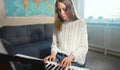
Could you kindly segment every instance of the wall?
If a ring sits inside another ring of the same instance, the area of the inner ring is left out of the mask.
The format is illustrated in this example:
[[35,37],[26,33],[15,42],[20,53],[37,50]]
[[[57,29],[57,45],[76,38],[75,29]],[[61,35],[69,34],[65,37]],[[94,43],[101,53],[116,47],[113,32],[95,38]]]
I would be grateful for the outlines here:
[[88,31],[88,38],[89,46],[92,47],[100,49],[103,49],[104,50],[104,54],[110,53],[120,56],[120,24],[114,24],[110,23],[106,24],[102,23],[87,23]]
[[35,17],[23,18],[25,17],[21,18],[10,18],[4,17],[4,12],[3,8],[4,10],[3,5],[3,0],[0,0],[0,28],[1,26],[10,25],[23,25],[32,24],[45,23],[53,23],[54,22],[54,18],[52,17]]

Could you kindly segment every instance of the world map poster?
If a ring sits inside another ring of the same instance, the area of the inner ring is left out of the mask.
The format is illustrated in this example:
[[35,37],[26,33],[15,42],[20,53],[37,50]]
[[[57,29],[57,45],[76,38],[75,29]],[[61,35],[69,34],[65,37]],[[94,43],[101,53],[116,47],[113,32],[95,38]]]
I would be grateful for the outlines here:
[[43,16],[48,16],[46,17],[50,16],[50,17],[54,16],[54,0],[3,0],[4,6],[5,16],[10,17],[27,17],[40,16],[40,17]]

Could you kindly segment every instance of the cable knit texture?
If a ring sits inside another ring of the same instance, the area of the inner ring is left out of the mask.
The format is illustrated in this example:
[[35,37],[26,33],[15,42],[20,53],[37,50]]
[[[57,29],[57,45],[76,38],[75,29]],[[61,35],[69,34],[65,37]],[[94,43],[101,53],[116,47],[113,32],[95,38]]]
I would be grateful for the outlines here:
[[63,23],[62,27],[62,31],[60,32],[56,32],[54,28],[53,39],[51,47],[52,48],[51,51],[54,51],[57,55],[57,52],[63,53],[67,55],[71,55],[70,54],[74,55],[75,59],[74,58],[74,62],[77,62],[81,64],[84,64],[85,62],[86,55],[88,51],[88,39],[87,28],[85,22],[81,20],[75,20],[77,21],[67,22]]

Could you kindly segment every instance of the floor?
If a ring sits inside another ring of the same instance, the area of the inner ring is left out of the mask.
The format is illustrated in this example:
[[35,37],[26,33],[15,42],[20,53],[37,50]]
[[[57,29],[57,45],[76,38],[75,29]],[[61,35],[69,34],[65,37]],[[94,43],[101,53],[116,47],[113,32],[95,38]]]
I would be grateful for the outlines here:
[[102,54],[104,53],[100,53],[93,51],[89,51],[87,55],[86,66],[86,68],[88,68],[92,70],[120,70],[120,58],[106,55]]

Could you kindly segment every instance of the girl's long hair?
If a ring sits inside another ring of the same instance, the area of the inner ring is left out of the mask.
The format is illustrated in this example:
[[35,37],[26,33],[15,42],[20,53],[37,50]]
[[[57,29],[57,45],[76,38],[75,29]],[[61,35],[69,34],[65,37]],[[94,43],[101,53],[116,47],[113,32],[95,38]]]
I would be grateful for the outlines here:
[[58,14],[58,10],[57,6],[59,2],[63,3],[66,7],[65,13],[66,11],[68,18],[69,16],[69,21],[74,21],[78,19],[77,14],[76,16],[76,11],[72,1],[70,0],[56,0],[55,7],[55,22],[54,20],[56,30],[59,31],[63,30],[62,29],[61,26],[62,28],[62,22],[63,24],[64,20],[62,20]]

